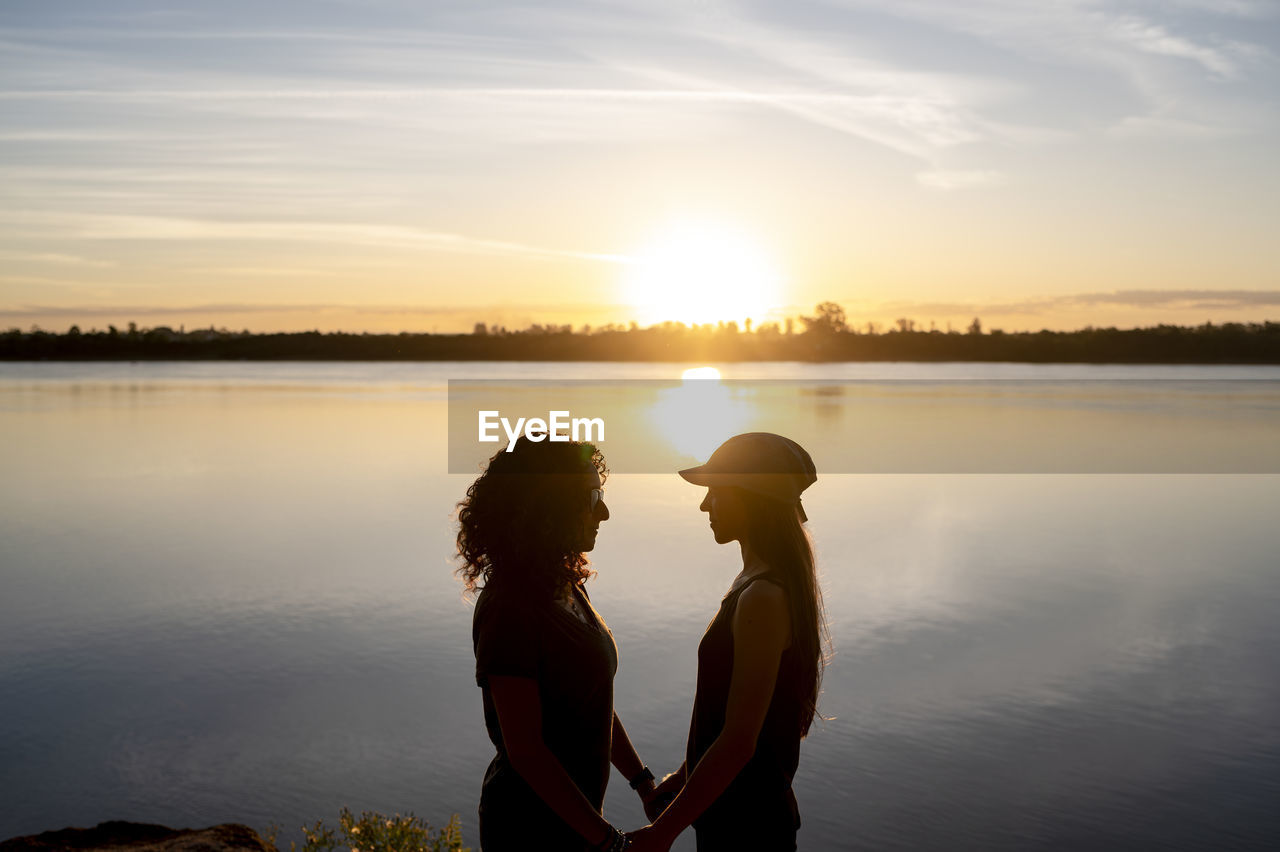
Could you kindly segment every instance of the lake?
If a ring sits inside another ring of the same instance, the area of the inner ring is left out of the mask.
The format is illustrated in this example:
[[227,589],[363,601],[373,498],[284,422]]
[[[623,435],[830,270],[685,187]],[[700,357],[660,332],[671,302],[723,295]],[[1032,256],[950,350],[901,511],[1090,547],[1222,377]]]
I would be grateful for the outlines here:
[[[0,838],[115,819],[198,827],[232,820],[297,839],[296,827],[350,809],[415,813],[438,824],[457,811],[474,847],[480,779],[493,751],[484,732],[470,642],[470,609],[453,574],[451,512],[475,474],[450,471],[449,380],[525,385],[549,380],[671,381],[694,364],[0,363],[0,581]],[[995,382],[1069,389],[1034,404],[1043,425],[1010,428],[1037,452],[1033,462],[954,473],[951,448],[920,465],[858,466],[894,435],[909,449],[916,433],[864,418],[866,393],[820,394],[798,404],[757,403],[744,424],[812,423],[821,480],[805,494],[834,645],[820,706],[796,779],[803,849],[1263,849],[1280,839],[1280,523],[1280,368],[958,364],[720,365],[725,379],[907,388],[932,407],[948,388]],[[680,763],[691,708],[697,640],[738,568],[736,548],[716,546],[697,507],[703,494],[674,475],[622,466],[605,486],[612,518],[601,527],[589,590],[620,644],[615,704],[643,758],[659,775]],[[1120,428],[1109,462],[1077,474],[1051,464],[1082,427],[1093,459]],[[638,801],[615,772],[605,814],[626,829],[644,823]],[[823,450],[867,448],[838,473],[823,473]],[[1063,418],[1085,425],[1052,437]],[[1080,394],[1119,381],[1127,391]]]

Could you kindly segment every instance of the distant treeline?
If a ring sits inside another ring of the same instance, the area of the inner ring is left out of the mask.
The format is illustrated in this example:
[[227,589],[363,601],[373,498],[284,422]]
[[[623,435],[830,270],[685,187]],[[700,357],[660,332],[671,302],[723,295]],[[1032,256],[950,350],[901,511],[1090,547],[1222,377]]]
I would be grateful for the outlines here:
[[801,318],[800,326],[771,324],[752,329],[731,323],[693,326],[670,322],[645,328],[632,325],[573,330],[568,326],[534,326],[517,332],[478,323],[470,334],[300,332],[259,334],[221,329],[176,330],[166,327],[80,331],[75,325],[65,333],[12,329],[0,335],[0,360],[293,360],[734,362],[739,361],[973,361],[1103,363],[1280,363],[1280,322],[1207,324],[1193,327],[1166,325],[1137,329],[1089,328],[1067,332],[1020,332],[984,331],[978,318],[964,331],[919,330],[911,320],[900,320],[887,332],[870,323],[864,330],[850,327],[838,305],[823,303],[815,316]]

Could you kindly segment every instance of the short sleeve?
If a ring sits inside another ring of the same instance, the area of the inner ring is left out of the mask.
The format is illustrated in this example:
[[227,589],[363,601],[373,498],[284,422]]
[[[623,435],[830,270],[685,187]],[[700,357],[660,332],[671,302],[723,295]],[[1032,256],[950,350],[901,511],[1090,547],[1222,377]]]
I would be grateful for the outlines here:
[[493,675],[537,678],[539,671],[539,636],[535,624],[535,613],[527,602],[508,596],[482,593],[477,603],[473,619],[473,641],[476,664],[476,681],[479,686],[486,687],[488,678]]

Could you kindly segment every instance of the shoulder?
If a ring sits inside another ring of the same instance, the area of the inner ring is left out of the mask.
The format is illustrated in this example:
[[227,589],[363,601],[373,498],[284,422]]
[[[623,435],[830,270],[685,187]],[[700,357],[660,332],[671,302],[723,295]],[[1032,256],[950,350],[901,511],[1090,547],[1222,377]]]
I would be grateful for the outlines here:
[[767,578],[760,578],[750,583],[739,595],[734,615],[735,626],[749,623],[753,629],[774,624],[784,628],[789,627],[789,609],[786,591],[781,585]]
[[491,628],[501,624],[525,624],[536,618],[542,608],[528,596],[511,591],[503,591],[485,587],[476,599],[473,617],[473,628],[477,630]]
[[785,601],[786,597],[786,588],[782,579],[772,573],[763,573],[752,578],[742,591],[742,596],[753,596],[757,599],[777,599]]
[[732,631],[735,654],[746,664],[750,665],[752,660],[760,664],[772,665],[780,654],[791,644],[791,626],[786,594],[782,587],[771,582],[756,582],[751,583],[740,593],[732,620]]

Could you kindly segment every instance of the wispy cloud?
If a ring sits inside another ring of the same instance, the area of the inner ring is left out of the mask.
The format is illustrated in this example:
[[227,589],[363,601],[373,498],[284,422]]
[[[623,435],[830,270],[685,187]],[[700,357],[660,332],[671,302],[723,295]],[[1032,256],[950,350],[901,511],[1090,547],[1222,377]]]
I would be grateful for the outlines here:
[[[817,38],[800,30],[760,24],[745,7],[719,6],[705,20],[689,8],[632,5],[626,11],[635,27],[621,28],[610,18],[624,7],[578,16],[576,33],[541,33],[571,49],[550,54],[529,49],[540,34],[535,28],[527,42],[463,32],[427,35],[368,32],[127,31],[121,30],[7,31],[12,39],[50,38],[74,47],[57,65],[62,73],[39,76],[39,86],[12,81],[0,99],[48,104],[134,104],[202,111],[323,102],[323,111],[309,106],[311,116],[350,120],[341,105],[359,106],[362,119],[405,121],[403,103],[415,101],[473,106],[490,100],[489,122],[506,115],[508,132],[525,130],[545,139],[546,121],[558,121],[555,110],[571,108],[577,133],[595,138],[612,129],[617,138],[666,126],[674,137],[689,129],[689,116],[655,122],[640,109],[727,108],[771,111],[929,160],[937,150],[989,137],[993,131],[974,107],[1006,96],[1014,85],[990,76],[924,72],[875,61],[832,38]],[[387,54],[353,59],[345,79],[330,72],[310,75],[321,84],[303,85],[283,74],[188,72],[183,87],[155,86],[160,77],[122,63],[114,72],[104,66],[113,54],[88,51],[102,39],[160,39],[164,35],[180,39],[319,42],[420,47],[399,77],[451,80],[451,86],[386,86],[386,74],[368,74],[370,67],[385,67]],[[711,48],[727,60],[711,71],[693,58]],[[673,61],[663,46],[674,38],[684,43],[689,62]],[[531,24],[545,28],[564,18],[564,10],[552,10]],[[461,117],[434,115],[434,131],[449,130]],[[615,84],[584,87],[564,84],[572,79]],[[495,77],[524,85],[483,85]],[[103,84],[85,88],[85,79],[101,80]],[[532,108],[551,112],[541,117],[530,115]]]
[[29,304],[0,308],[0,316],[20,317],[81,317],[90,318],[128,315],[137,316],[199,316],[237,314],[316,313],[416,314],[421,313],[440,314],[449,313],[462,314],[465,309],[449,309],[442,311],[437,309],[408,305],[382,306],[318,303],[237,303],[225,302],[187,305],[110,305],[92,304],[70,305],[51,305]]
[[[1144,99],[1141,114],[1241,131],[1240,112],[1231,108],[1231,100],[1254,102],[1247,95],[1220,88],[1202,91],[1188,85],[1187,68],[1198,67],[1212,81],[1238,81],[1275,57],[1265,43],[1218,33],[1210,22],[1233,26],[1241,19],[1276,17],[1276,8],[1262,3],[1203,0],[1181,0],[1159,5],[1143,5],[1143,14],[1136,14],[1132,4],[1111,0],[1062,0],[1030,4],[1014,0],[973,0],[961,4],[943,0],[901,0],[889,5],[870,0],[842,0],[846,7],[887,11],[913,21],[969,35],[1021,58],[1027,73],[1065,62],[1086,72],[1106,74]],[[1180,28],[1179,9],[1203,16],[1194,32]]]
[[74,255],[44,252],[28,252],[22,251],[0,250],[0,261],[8,261],[66,266],[105,268],[115,266],[114,262],[92,259]]
[[44,324],[55,327],[72,323],[126,323],[184,325],[246,325],[262,330],[310,328],[351,331],[368,328],[390,332],[424,330],[467,332],[478,322],[521,330],[535,324],[562,325],[571,321],[574,326],[625,322],[629,311],[623,306],[600,304],[537,305],[520,302],[437,307],[423,304],[359,304],[320,302],[210,302],[185,305],[108,304],[91,302],[80,304],[0,304],[0,322],[19,325]]
[[72,280],[53,278],[45,276],[36,276],[9,274],[1,274],[0,283],[9,284],[38,285],[42,287],[75,288],[83,288],[83,282]]
[[49,128],[47,129],[29,129],[13,131],[0,131],[0,142],[88,142],[92,143],[113,142],[136,142],[161,143],[169,141],[194,139],[193,135],[181,136],[175,135],[165,136],[137,131],[101,130],[70,130]]
[[508,48],[521,43],[516,39],[506,39],[489,34],[472,33],[417,31],[394,31],[382,29],[309,29],[275,28],[249,29],[232,27],[195,29],[158,27],[134,28],[81,26],[61,28],[35,27],[0,27],[0,38],[12,46],[29,46],[32,39],[94,44],[109,40],[132,42],[188,40],[195,41],[258,41],[293,43],[307,41],[387,45],[402,45],[420,48]]
[[1120,16],[1110,22],[1108,30],[1110,36],[1118,42],[1145,53],[1185,59],[1195,62],[1215,75],[1224,78],[1235,78],[1239,72],[1238,64],[1222,51],[1214,47],[1194,42],[1190,39],[1172,34],[1165,27],[1134,16]]
[[[1244,40],[1179,32],[1171,22],[1139,16],[1120,3],[1085,0],[1030,4],[1000,0],[902,0],[892,3],[849,0],[832,6],[873,19],[895,16],[926,26],[931,35],[948,30],[1022,57],[1023,68],[968,70],[962,61],[925,71],[920,64],[875,57],[874,40],[859,41],[855,18],[829,30],[789,25],[785,14],[767,18],[750,5],[623,3],[585,10],[552,7],[529,21],[529,35],[490,35],[463,14],[451,32],[300,28],[295,30],[98,28],[0,30],[19,47],[43,39],[71,52],[37,77],[17,75],[0,99],[48,104],[137,104],[204,112],[218,109],[261,117],[421,126],[437,140],[459,134],[533,141],[614,138],[665,129],[676,138],[696,127],[693,112],[720,108],[768,110],[917,157],[941,171],[940,154],[971,142],[1021,143],[1062,129],[1010,120],[1010,104],[1035,95],[1035,69],[1067,61],[1120,74],[1148,94],[1147,108],[1121,120],[1124,132],[1183,132],[1190,122],[1222,132],[1238,116],[1189,95],[1142,58],[1186,61],[1220,79],[1237,79],[1266,48]],[[127,62],[119,45],[107,51],[101,44],[183,40],[370,46],[375,49],[343,56],[339,64],[291,50],[297,68],[216,71],[218,62],[182,73],[183,87],[154,85],[173,78]],[[1208,14],[1258,15],[1266,8],[1246,1],[1217,6],[1188,0],[1180,5]],[[447,85],[401,85],[404,80],[450,81]],[[421,111],[403,108],[414,100],[424,102]],[[85,79],[102,80],[101,86],[83,87]],[[684,116],[651,112],[685,109]],[[589,79],[594,86],[567,85]]]
[[917,174],[916,179],[922,186],[943,191],[969,188],[997,184],[1003,182],[1003,175],[997,171],[989,170],[936,170]]
[[[167,101],[186,102],[205,98],[223,100],[324,100],[341,99],[383,101],[404,101],[438,99],[471,100],[478,98],[583,102],[624,100],[638,102],[725,102],[747,104],[768,104],[772,98],[789,95],[785,92],[724,90],[564,87],[541,88],[521,87],[350,87],[316,88],[312,87],[217,89],[204,88],[119,90],[115,89],[56,89],[0,90],[0,100],[58,100]],[[791,96],[819,103],[857,102],[857,98],[807,93],[798,93]]]
[[1276,19],[1280,15],[1280,11],[1272,0],[1163,0],[1163,6],[1183,9],[1220,16],[1230,16],[1252,20]]
[[[948,217],[978,211],[978,239],[990,238],[993,286],[1013,286],[1001,255],[1000,217],[1021,216],[1027,257],[1045,231],[1101,252],[1106,215],[1169,231],[1168,250],[1132,263],[1133,275],[1093,281],[1196,283],[1192,276],[1161,277],[1208,235],[1222,233],[1221,252],[1264,245],[1273,162],[1260,153],[1277,132],[1276,4],[1270,0],[965,0],[796,0],[787,4],[610,0],[604,3],[458,4],[444,11],[398,0],[371,8],[284,0],[274,30],[236,9],[215,15],[196,2],[170,4],[179,15],[29,10],[21,19],[73,25],[0,29],[0,149],[6,198],[0,228],[10,273],[43,272],[17,263],[60,265],[94,279],[94,241],[130,242],[110,253],[149,269],[205,268],[190,279],[173,275],[173,292],[208,293],[214,274],[243,289],[246,277],[287,276],[271,263],[288,253],[308,255],[295,270],[325,254],[416,263],[452,273],[464,263],[427,252],[618,265],[629,235],[684,203],[752,214],[787,207],[830,221],[876,214],[887,230],[921,229],[921,243],[946,246]],[[777,244],[803,245],[817,230],[777,215]],[[1018,308],[1045,311],[1086,304],[1055,297]],[[912,257],[912,268],[940,280],[955,271]],[[466,280],[485,280],[484,260],[466,259]],[[814,243],[814,257],[849,256],[844,247]],[[492,292],[506,298],[522,283],[494,277]],[[1262,256],[1236,281],[1264,282]],[[264,280],[258,289],[300,295],[304,288]],[[1218,140],[1253,134],[1227,153]]]
[[1163,290],[1153,289],[1082,293],[1004,301],[893,301],[871,302],[849,299],[846,303],[865,313],[880,315],[925,316],[1049,316],[1067,311],[1097,308],[1123,308],[1182,311],[1225,310],[1245,310],[1280,306],[1280,290]]
[[899,67],[876,60],[839,39],[763,24],[736,8],[712,4],[710,12],[700,13],[701,6],[690,6],[667,21],[668,25],[722,51],[751,59],[755,65],[735,73],[728,68],[717,74],[639,60],[611,64],[645,79],[692,88],[714,87],[732,91],[735,87],[751,89],[758,79],[777,79],[776,92],[759,102],[800,120],[881,145],[917,158],[930,159],[941,149],[983,139],[990,135],[974,108],[980,104],[1003,100],[1018,88],[1015,84],[977,75],[931,72]]
[[1156,115],[1133,115],[1125,117],[1105,131],[1108,135],[1118,138],[1169,138],[1208,139],[1223,138],[1235,134],[1235,129],[1227,127],[1220,122],[1208,123],[1188,118],[1175,118]]
[[[220,302],[183,305],[107,304],[48,305],[26,304],[0,308],[0,316],[96,317],[129,315],[152,316],[298,313],[338,313],[346,315],[430,316],[439,319],[489,320],[505,322],[512,315],[557,315],[563,318],[598,315],[616,317],[627,314],[627,306],[592,303],[568,303],[552,306],[519,302],[497,305],[432,306],[408,303],[391,304],[250,302]],[[1204,310],[1239,310],[1280,306],[1280,290],[1133,290],[1098,293],[1067,294],[1053,297],[1005,301],[894,301],[870,302],[848,299],[839,301],[859,314],[919,316],[978,316],[985,317],[1045,315],[1064,308],[1121,307],[1153,309]],[[788,314],[806,313],[804,308],[794,305]]]
[[1280,305],[1280,290],[1124,290],[1100,293],[1089,293],[1063,297],[1055,301],[1060,304],[1099,305],[1117,305],[1135,307],[1227,308],[1267,307]]
[[[358,314],[412,315],[427,315],[441,317],[478,317],[482,319],[499,311],[528,311],[547,312],[547,306],[525,304],[434,307],[418,304],[397,304],[391,305],[336,303],[271,303],[223,302],[186,305],[109,305],[93,304],[71,305],[47,305],[29,304],[0,309],[0,313],[16,316],[29,315],[70,316],[98,316],[128,314],[146,315],[302,313],[306,312]],[[553,309],[569,314],[600,309],[600,305],[568,304],[557,306]]]
[[535,258],[580,260],[611,263],[628,263],[631,259],[622,255],[550,248],[393,225],[304,221],[222,221],[169,217],[54,213],[38,211],[0,211],[0,222],[27,228],[44,229],[46,233],[63,238],[99,240],[224,241],[260,241],[309,242],[420,250],[515,255]]

